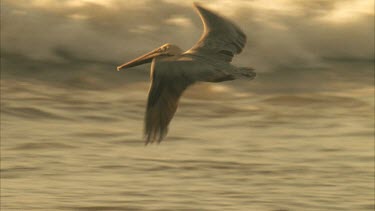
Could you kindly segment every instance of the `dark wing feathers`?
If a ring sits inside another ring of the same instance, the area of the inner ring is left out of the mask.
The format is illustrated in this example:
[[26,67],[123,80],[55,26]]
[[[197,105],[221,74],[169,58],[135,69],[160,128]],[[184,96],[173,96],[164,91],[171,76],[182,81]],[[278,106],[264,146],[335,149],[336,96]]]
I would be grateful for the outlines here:
[[147,106],[145,118],[145,125],[144,129],[145,139],[145,144],[151,143],[155,141],[160,142],[166,135],[168,131],[168,126],[175,113],[177,109],[179,99],[183,92],[192,82],[192,81],[185,78],[181,74],[180,76],[172,74],[171,75],[161,74],[157,75],[157,71],[153,73],[152,81],[149,93]]
[[204,26],[204,31],[200,39],[187,53],[198,54],[201,56],[206,56],[217,59],[226,61],[231,62],[234,55],[240,53],[243,49],[246,43],[246,36],[242,30],[237,26],[229,20],[220,16],[205,8],[196,3],[194,5],[198,12],[200,16]]

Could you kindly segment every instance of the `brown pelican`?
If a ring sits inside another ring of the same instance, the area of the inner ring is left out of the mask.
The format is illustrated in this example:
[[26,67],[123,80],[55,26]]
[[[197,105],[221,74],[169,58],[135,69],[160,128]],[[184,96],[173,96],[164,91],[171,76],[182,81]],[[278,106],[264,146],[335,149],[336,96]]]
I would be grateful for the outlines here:
[[128,68],[151,62],[151,84],[149,92],[144,126],[145,144],[156,142],[160,143],[166,135],[168,130],[168,126],[176,111],[179,99],[183,92],[188,86],[200,81],[207,82],[220,82],[242,78],[253,79],[256,75],[252,68],[244,67],[237,67],[231,64],[233,56],[240,53],[246,44],[246,36],[243,31],[229,20],[220,16],[196,3],[193,4],[199,14],[204,26],[204,31],[199,41],[188,51],[184,52],[177,46],[172,44],[165,44],[158,48],[142,56],[122,65],[117,67],[117,70]]

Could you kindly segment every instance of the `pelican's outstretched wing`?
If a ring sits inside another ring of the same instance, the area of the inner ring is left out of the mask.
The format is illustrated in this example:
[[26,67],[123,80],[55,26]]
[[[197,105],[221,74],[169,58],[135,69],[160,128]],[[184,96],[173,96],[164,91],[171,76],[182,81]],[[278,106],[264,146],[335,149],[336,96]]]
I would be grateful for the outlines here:
[[175,113],[177,109],[179,99],[183,92],[187,87],[193,83],[193,81],[187,78],[182,74],[177,74],[173,71],[169,71],[168,74],[162,72],[152,71],[152,79],[151,86],[149,92],[148,100],[145,118],[145,124],[144,131],[146,144],[151,143],[155,141],[160,142],[166,135],[168,131],[168,126]]
[[198,12],[200,16],[204,26],[204,31],[199,41],[189,50],[185,53],[195,54],[199,56],[204,56],[209,57],[212,59],[217,59],[226,61],[231,62],[234,55],[240,53],[244,47],[246,43],[246,36],[241,29],[229,20],[220,16],[194,2],[194,5]]

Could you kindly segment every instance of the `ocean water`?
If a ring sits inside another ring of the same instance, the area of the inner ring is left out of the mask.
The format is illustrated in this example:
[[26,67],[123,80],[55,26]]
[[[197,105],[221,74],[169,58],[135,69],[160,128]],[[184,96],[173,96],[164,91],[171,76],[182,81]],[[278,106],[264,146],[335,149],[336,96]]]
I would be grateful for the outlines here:
[[160,144],[144,145],[142,138],[143,118],[148,88],[148,78],[144,73],[136,80],[121,81],[97,80],[98,75],[83,77],[79,76],[60,82],[16,75],[11,77],[6,75],[1,80],[1,210],[201,210],[258,210],[281,211],[306,210],[374,210],[374,108],[373,63],[361,69],[341,70],[340,66],[320,71],[306,71],[294,75],[287,72],[273,73],[260,73],[254,81],[237,81],[213,84],[205,83],[189,88],[181,99],[179,108],[171,124],[167,138]]

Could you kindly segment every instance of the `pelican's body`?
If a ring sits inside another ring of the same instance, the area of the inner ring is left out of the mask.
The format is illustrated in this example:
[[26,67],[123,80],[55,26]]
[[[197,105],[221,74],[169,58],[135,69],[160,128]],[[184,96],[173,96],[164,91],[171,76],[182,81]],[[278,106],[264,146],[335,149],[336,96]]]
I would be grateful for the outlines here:
[[146,144],[151,143],[155,141],[159,142],[167,135],[168,126],[176,111],[179,99],[185,89],[190,85],[198,81],[209,82],[219,82],[241,78],[254,79],[255,75],[252,68],[238,68],[230,63],[234,55],[240,53],[245,45],[246,41],[246,36],[239,28],[228,20],[219,16],[197,4],[194,4],[204,24],[204,32],[200,40],[189,50],[184,52],[177,46],[170,44],[166,44],[132,61],[119,66],[117,69],[128,68],[142,64],[152,62],[151,69],[151,83],[148,100],[145,118],[145,134]]

